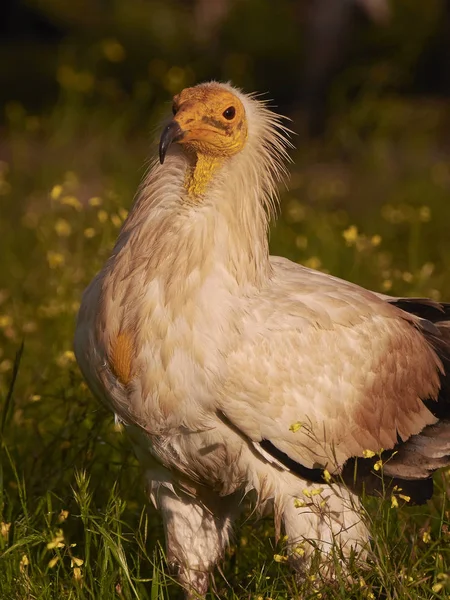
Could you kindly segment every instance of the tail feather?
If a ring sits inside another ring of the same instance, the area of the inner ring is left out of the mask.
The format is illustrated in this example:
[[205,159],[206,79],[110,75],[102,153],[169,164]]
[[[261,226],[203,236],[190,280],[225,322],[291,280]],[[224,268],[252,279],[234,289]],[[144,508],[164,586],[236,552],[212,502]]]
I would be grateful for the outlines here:
[[439,303],[427,300],[415,299],[397,299],[392,303],[404,311],[419,317],[420,321],[419,326],[422,332],[442,363],[442,372],[440,376],[440,391],[437,399],[423,399],[426,406],[439,420],[435,425],[428,426],[421,432],[398,446],[385,465],[384,472],[388,476],[404,482],[411,482],[415,480],[430,482],[433,474],[437,469],[450,465],[450,303]]
[[418,479],[431,477],[433,472],[439,468],[450,465],[450,421],[441,421],[435,425],[427,427],[419,434],[414,436],[400,446],[396,452],[386,463],[383,471],[388,475],[392,477],[408,479]]

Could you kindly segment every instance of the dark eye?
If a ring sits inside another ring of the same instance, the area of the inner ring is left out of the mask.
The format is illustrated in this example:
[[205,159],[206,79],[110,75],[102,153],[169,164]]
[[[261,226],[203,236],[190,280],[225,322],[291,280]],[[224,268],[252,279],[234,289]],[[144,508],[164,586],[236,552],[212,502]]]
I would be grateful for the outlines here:
[[234,106],[229,106],[223,113],[223,117],[228,120],[232,120],[235,117],[236,111]]
[[174,103],[172,106],[172,111],[173,115],[176,115],[178,108]]

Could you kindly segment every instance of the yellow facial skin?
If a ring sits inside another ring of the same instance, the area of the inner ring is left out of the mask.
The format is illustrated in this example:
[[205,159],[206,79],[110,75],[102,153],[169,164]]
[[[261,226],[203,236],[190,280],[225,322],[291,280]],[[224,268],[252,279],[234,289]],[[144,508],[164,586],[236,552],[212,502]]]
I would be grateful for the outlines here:
[[185,147],[188,153],[193,155],[193,163],[186,176],[185,186],[190,197],[197,197],[202,195],[217,168],[227,159],[239,152],[244,147],[247,136],[247,122],[244,108],[241,102],[235,95],[219,86],[210,85],[184,89],[181,93],[174,97],[173,104],[174,120],[180,127],[182,134],[177,142]]

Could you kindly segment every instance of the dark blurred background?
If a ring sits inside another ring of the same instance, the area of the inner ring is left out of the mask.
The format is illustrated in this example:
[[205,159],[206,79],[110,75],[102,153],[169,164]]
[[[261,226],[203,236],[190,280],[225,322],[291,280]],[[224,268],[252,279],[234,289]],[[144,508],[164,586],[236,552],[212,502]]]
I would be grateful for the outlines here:
[[[273,251],[374,287],[419,293],[425,284],[420,271],[424,264],[438,265],[425,279],[435,297],[447,279],[444,266],[450,265],[450,201],[450,0],[199,0],[2,0],[0,11],[0,204],[6,207],[4,230],[12,223],[41,235],[41,218],[50,212],[57,218],[56,204],[49,190],[61,184],[70,190],[66,204],[75,200],[87,209],[91,198],[100,197],[107,211],[115,203],[128,210],[164,112],[170,110],[171,96],[186,86],[210,79],[228,80],[247,91],[264,92],[279,112],[289,115],[296,145],[288,191],[282,194],[282,216],[272,237]],[[107,254],[111,239],[96,242]],[[13,278],[20,286],[25,263]]]
[[[282,191],[282,215],[271,238],[273,251],[373,287],[404,293],[428,293],[438,297],[448,285],[447,271],[450,267],[450,72],[450,0],[177,0],[2,0],[0,7],[0,205],[6,209],[0,217],[1,242],[5,246],[12,227],[20,226],[19,235],[1,252],[10,259],[4,273],[6,285],[23,287],[23,274],[28,270],[32,288],[41,271],[28,264],[31,248],[38,248],[36,256],[55,241],[43,233],[43,223],[50,213],[55,220],[64,206],[82,206],[84,219],[91,216],[90,199],[100,197],[106,211],[129,209],[164,113],[170,110],[172,96],[184,87],[209,79],[228,80],[245,90],[263,92],[277,110],[290,116],[295,146],[288,191]],[[109,251],[115,232],[107,236],[104,221],[100,221],[103,236],[85,240],[86,250],[98,259],[80,280],[80,288]],[[84,234],[71,216],[69,240]],[[65,190],[60,203],[50,192],[54,186]],[[72,256],[82,262],[80,246]],[[60,234],[58,244],[69,242]]]
[[3,106],[13,102],[20,103],[28,111],[43,111],[53,106],[64,92],[83,94],[85,101],[93,104],[105,102],[118,108],[131,101],[140,101],[144,116],[156,104],[184,86],[207,79],[229,80],[248,90],[269,91],[282,111],[292,113],[314,136],[323,133],[328,113],[340,112],[365,89],[373,94],[396,93],[408,96],[419,95],[448,98],[450,91],[450,0],[261,0],[75,0],[2,0],[0,11],[0,100]]

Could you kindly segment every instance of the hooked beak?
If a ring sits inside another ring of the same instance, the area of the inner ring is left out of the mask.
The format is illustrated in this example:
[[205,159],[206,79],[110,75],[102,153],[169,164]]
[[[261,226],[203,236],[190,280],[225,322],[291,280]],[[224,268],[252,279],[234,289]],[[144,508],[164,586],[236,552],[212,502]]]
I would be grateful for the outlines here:
[[185,132],[182,130],[179,124],[176,120],[172,120],[165,128],[162,133],[160,140],[159,149],[159,153],[160,163],[163,164],[165,159],[166,154],[171,144],[178,141],[183,137]]

